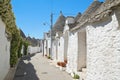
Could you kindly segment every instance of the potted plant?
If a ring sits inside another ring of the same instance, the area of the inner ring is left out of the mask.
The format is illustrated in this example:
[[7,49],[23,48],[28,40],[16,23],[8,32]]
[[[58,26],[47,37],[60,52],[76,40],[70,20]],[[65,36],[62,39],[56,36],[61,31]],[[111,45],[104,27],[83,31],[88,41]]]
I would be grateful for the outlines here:
[[60,66],[60,62],[57,62],[57,65]]
[[58,67],[59,65],[60,70],[64,71],[66,66],[66,63],[64,62],[57,62]]
[[57,65],[62,67],[66,67],[66,63],[64,62],[57,62]]
[[60,65],[62,67],[66,67],[66,63],[65,62],[61,62]]
[[49,59],[51,59],[51,57],[49,56],[46,57]]
[[74,80],[79,80],[79,78],[80,78],[78,74],[72,73],[74,74],[73,79]]
[[64,62],[67,64],[67,60],[65,58]]

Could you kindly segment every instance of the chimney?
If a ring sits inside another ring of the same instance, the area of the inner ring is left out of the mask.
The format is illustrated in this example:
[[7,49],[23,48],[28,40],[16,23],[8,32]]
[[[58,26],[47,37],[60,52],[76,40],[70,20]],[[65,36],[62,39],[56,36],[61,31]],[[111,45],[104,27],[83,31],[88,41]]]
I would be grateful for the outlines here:
[[66,24],[69,25],[67,24],[72,24],[76,21],[74,21],[74,17],[70,16],[69,15],[66,19]]
[[60,15],[63,15],[62,11],[60,11]]

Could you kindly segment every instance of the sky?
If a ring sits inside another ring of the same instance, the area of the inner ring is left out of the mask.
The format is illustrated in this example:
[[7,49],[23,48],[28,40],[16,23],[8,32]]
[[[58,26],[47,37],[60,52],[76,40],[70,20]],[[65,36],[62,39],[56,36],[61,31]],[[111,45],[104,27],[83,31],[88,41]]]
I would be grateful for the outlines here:
[[[52,11],[53,15],[53,24],[55,23],[60,14],[60,11],[62,11],[63,15],[66,16],[76,16],[78,13],[79,12],[83,13],[90,5],[94,0],[12,0],[11,2],[13,9],[14,14],[16,19],[16,23],[18,27],[19,28],[24,32],[26,36],[30,35],[29,36],[41,39],[43,38],[43,34],[44,32],[48,32],[50,29],[50,15]],[[99,0],[100,2],[105,1],[103,0]],[[43,24],[45,23],[46,25]]]

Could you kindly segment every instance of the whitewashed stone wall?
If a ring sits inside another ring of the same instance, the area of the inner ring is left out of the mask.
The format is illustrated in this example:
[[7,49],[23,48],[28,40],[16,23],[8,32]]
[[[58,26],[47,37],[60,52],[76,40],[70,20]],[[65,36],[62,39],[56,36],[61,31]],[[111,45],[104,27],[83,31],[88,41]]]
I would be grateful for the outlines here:
[[33,53],[39,53],[40,51],[40,47],[36,47],[28,46],[28,53],[32,54]]
[[86,80],[120,80],[120,25],[119,27],[118,22],[115,14],[114,13],[111,17],[111,19],[107,19],[107,21],[103,20],[105,21],[101,22],[91,25],[87,27],[87,76]]
[[77,32],[75,33],[70,33],[68,44],[68,48],[67,59],[68,63],[67,64],[66,70],[68,73],[77,72],[77,61],[78,57],[77,59],[78,53],[78,33]]
[[48,56],[50,54],[51,42],[50,40],[52,39],[47,39],[46,46],[47,44],[46,50],[47,48],[47,52],[46,52]]
[[7,34],[5,32],[5,25],[2,21],[0,17],[0,80],[4,80],[4,79],[8,72],[10,67],[10,41],[7,40],[6,36]]
[[64,61],[64,38],[62,37],[60,37],[58,45],[58,61]]
[[22,45],[21,53],[23,56],[24,52],[24,45]]
[[57,50],[56,52],[57,46],[56,40],[54,40],[53,43],[52,47],[52,51],[53,55],[51,56],[53,56],[53,60],[57,60],[56,55],[57,57]]
[[[58,38],[56,38],[53,43],[52,48],[53,53],[52,51],[53,55],[51,56],[53,56],[53,60],[56,61],[58,61],[58,47],[59,45]],[[60,61],[60,58],[59,59]]]
[[56,61],[58,61],[58,49],[59,43],[59,39],[57,37],[56,42]]
[[44,55],[47,55],[47,45],[46,40],[44,40],[44,44],[43,48],[44,52]]
[[41,43],[41,51],[44,57],[44,40],[42,40]]

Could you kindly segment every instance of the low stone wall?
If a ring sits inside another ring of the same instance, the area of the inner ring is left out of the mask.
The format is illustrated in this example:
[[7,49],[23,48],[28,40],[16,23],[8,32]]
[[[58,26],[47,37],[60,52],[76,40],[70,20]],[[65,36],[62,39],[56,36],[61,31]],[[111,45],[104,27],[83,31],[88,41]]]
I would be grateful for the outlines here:
[[40,52],[40,47],[36,47],[28,46],[28,52],[29,54],[36,53]]
[[10,66],[10,41],[7,40],[6,36],[7,34],[5,32],[5,25],[2,21],[0,17],[0,80],[3,80],[7,74],[9,70]]

